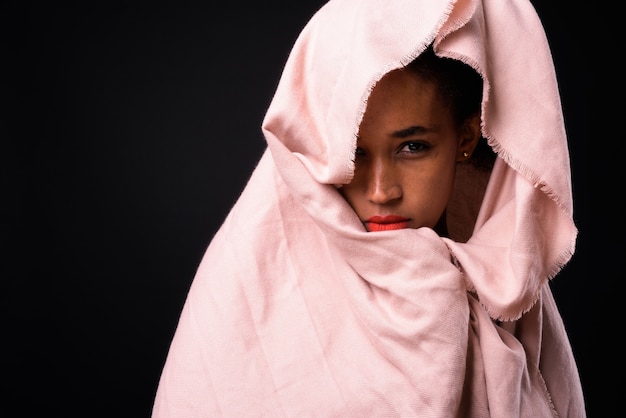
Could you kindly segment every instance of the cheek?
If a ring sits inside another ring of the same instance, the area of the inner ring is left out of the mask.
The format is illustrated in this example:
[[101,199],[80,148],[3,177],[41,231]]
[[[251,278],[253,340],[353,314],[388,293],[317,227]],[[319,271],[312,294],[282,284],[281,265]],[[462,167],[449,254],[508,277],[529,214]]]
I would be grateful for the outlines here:
[[436,196],[439,203],[441,209],[445,208],[447,205],[451,195],[453,187],[455,175],[455,165],[453,164],[447,167],[446,167],[440,171],[438,178],[434,183],[434,189],[432,193]]
[[407,202],[416,211],[432,221],[437,221],[443,211],[447,205],[453,187],[454,177],[454,165],[444,164],[422,170],[418,173],[406,173],[403,183],[404,197]]

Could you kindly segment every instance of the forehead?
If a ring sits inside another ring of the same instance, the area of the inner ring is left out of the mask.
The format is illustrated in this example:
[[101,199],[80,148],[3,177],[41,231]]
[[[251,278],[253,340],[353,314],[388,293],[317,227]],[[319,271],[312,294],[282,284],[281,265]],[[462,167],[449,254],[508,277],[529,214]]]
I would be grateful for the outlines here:
[[386,74],[374,87],[369,97],[360,130],[369,129],[403,129],[410,126],[417,125],[429,126],[447,121],[451,116],[449,111],[443,104],[439,97],[436,84],[432,81],[424,79],[415,73],[405,69],[399,69]]

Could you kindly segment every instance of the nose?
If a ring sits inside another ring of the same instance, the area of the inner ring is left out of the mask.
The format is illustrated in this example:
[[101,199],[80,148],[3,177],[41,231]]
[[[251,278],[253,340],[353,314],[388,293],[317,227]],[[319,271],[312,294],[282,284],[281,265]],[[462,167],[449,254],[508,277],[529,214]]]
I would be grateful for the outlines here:
[[367,197],[372,203],[379,204],[385,204],[398,199],[402,196],[402,188],[394,170],[389,163],[381,160],[377,160],[371,164],[367,187]]

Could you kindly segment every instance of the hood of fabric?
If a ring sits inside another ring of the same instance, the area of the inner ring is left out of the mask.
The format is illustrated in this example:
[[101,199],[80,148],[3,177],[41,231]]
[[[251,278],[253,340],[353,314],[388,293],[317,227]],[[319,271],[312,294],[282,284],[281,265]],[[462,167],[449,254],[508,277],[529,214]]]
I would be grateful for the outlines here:
[[[507,320],[517,318],[532,307],[543,284],[555,275],[570,258],[574,250],[577,231],[572,220],[572,200],[569,158],[560,99],[550,49],[539,19],[529,1],[473,0],[449,1],[390,1],[383,4],[376,0],[331,0],[314,15],[296,40],[263,123],[263,131],[278,171],[292,194],[356,270],[373,283],[386,274],[384,266],[402,264],[408,280],[417,273],[411,271],[417,235],[423,235],[425,231],[409,230],[367,233],[354,213],[335,188],[350,181],[354,168],[353,159],[358,129],[371,89],[383,75],[408,63],[433,42],[437,54],[461,60],[475,68],[483,76],[482,132],[498,155],[491,177],[485,177],[475,170],[459,169],[449,228],[469,231],[463,239],[442,238],[463,273],[469,290],[475,293],[492,318]],[[376,254],[378,262],[373,265],[364,254]],[[395,280],[402,274],[394,274],[384,280]],[[473,208],[474,215],[467,218],[468,208]]]

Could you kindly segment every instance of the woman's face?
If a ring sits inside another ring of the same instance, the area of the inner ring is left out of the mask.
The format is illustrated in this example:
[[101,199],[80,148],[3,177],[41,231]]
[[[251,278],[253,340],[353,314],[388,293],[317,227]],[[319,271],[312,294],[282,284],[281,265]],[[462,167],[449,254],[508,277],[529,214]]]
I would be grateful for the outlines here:
[[359,131],[355,159],[355,171],[353,179],[339,190],[358,215],[368,231],[376,231],[405,228],[435,227],[445,209],[452,190],[456,162],[466,159],[462,152],[471,154],[479,136],[479,117],[459,130],[455,125],[450,111],[439,101],[434,83],[422,81],[417,75],[406,70],[396,70],[385,76],[372,90]]

